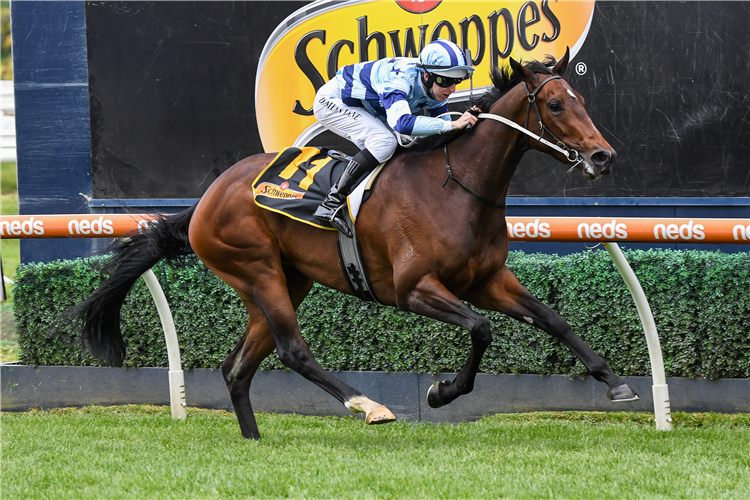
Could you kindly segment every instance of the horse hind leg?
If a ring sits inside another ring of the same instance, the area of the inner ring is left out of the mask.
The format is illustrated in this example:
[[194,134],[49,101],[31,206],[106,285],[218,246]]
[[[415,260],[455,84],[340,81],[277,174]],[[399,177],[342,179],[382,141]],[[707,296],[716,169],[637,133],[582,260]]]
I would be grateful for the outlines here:
[[[259,439],[260,437],[249,396],[249,391],[253,376],[264,359],[275,349],[276,345],[267,322],[260,309],[249,298],[243,301],[249,315],[249,321],[244,334],[236,346],[223,362],[222,371],[238,420],[242,433],[245,438]],[[296,311],[312,287],[312,281],[294,268],[285,266],[284,270],[289,296]]]
[[[366,413],[366,424],[380,424],[395,421],[395,416],[386,407],[371,400],[358,391],[344,383],[320,366],[301,335],[295,313],[297,304],[291,307],[294,299],[289,293],[280,293],[275,286],[276,280],[267,280],[263,292],[258,299],[259,305],[263,310],[276,344],[278,356],[283,363],[333,396],[353,412]],[[297,277],[287,270],[286,279]]]
[[274,349],[275,345],[268,326],[259,309],[251,303],[246,302],[245,305],[250,315],[250,320],[241,339],[222,364],[222,371],[239,424],[243,437],[250,439],[259,439],[260,435],[255,418],[249,395],[249,391],[252,379],[259,365]]
[[[385,423],[395,420],[395,416],[385,407],[374,402],[325,371],[317,364],[299,332],[294,311],[301,303],[312,287],[312,281],[294,268],[283,267],[287,288],[286,299],[278,297],[270,302],[277,307],[287,304],[291,306],[291,312],[297,335],[286,336],[275,334],[267,318],[272,317],[246,295],[240,293],[251,317],[245,335],[223,363],[223,371],[238,419],[244,437],[258,439],[259,435],[249,397],[249,391],[251,380],[260,363],[273,351],[274,347],[283,346],[277,351],[283,363],[318,385],[338,399],[354,412],[365,412],[367,424]],[[273,290],[273,280],[267,280],[267,290]]]

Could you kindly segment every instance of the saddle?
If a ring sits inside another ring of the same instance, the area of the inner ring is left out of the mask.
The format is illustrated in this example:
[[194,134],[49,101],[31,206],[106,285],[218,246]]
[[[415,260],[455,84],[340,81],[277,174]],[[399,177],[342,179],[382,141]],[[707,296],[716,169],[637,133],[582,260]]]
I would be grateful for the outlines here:
[[[291,147],[282,150],[254,181],[252,186],[255,203],[260,207],[283,214],[288,217],[321,229],[336,230],[331,224],[315,219],[312,215],[345,169],[351,158],[341,152],[327,148],[305,147]],[[347,200],[348,210],[351,220],[355,221],[362,203],[369,199],[371,189],[384,165],[382,165],[359,183]]]
[[[291,147],[282,150],[258,176],[252,184],[254,201],[259,207],[282,214],[294,220],[325,230],[337,230],[329,223],[315,219],[312,215],[346,167],[351,158],[341,152],[327,148],[305,147]],[[338,249],[340,264],[352,293],[363,300],[377,301],[363,264],[355,229],[356,218],[362,204],[369,198],[373,186],[384,164],[362,180],[347,198],[347,209],[344,218],[352,233],[352,239],[339,232]]]

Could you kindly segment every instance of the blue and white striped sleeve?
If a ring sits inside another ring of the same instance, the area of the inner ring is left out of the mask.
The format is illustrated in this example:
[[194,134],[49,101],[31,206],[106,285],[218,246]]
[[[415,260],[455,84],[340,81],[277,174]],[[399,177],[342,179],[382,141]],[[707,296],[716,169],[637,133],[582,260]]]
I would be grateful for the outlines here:
[[451,126],[450,122],[439,118],[413,115],[409,106],[406,93],[399,90],[382,95],[381,100],[386,110],[387,121],[390,127],[400,134],[415,136],[421,136],[437,134],[451,130]]

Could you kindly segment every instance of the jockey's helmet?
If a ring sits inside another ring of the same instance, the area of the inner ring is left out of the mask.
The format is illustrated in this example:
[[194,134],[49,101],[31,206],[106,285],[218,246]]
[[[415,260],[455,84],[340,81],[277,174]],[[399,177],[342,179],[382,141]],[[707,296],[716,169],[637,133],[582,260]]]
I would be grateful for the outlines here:
[[467,61],[467,55],[454,43],[447,40],[438,39],[426,45],[419,55],[419,60],[418,67],[430,75],[432,80],[440,86],[447,87],[464,80],[468,78],[474,69],[471,65],[471,61]]

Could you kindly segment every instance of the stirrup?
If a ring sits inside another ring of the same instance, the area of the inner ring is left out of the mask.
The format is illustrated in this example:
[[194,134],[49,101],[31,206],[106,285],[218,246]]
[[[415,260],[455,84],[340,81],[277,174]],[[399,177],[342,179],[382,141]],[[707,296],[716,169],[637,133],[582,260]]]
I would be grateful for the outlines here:
[[[321,204],[317,208],[315,212],[313,213],[313,217],[321,221],[329,222],[332,220],[335,210],[330,210],[325,205]],[[322,210],[325,210],[325,213],[318,213]]]
[[322,221],[332,221],[336,213],[342,205],[346,205],[346,198],[342,202],[336,198],[336,194],[332,195],[330,192],[323,201],[318,206],[313,214],[314,217]]
[[330,221],[339,231],[349,238],[354,237],[351,230],[346,223],[346,222],[340,214],[341,210],[347,207],[346,201],[344,204],[340,206],[334,211]]

